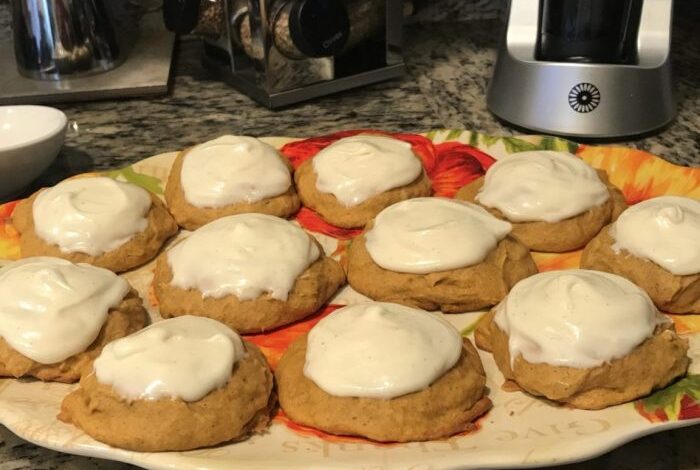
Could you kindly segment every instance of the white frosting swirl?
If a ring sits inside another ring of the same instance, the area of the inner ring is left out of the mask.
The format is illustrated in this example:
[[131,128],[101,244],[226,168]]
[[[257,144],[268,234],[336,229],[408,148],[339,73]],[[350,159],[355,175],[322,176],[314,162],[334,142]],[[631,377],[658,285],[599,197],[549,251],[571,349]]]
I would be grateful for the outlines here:
[[657,311],[647,294],[631,282],[619,276],[603,272],[584,270],[568,270],[543,272],[522,280],[515,285],[507,296],[496,308],[495,322],[501,330],[509,335],[509,349],[512,362],[519,355],[529,362],[580,368],[591,368],[624,356],[652,335],[657,325],[663,318]]
[[388,399],[425,389],[455,365],[461,354],[462,348],[462,339],[458,331],[438,313],[431,313],[392,303],[371,302],[344,307],[330,314],[309,331],[304,375],[330,395]]
[[566,152],[544,151],[530,151],[512,154],[497,161],[486,173],[483,187],[476,196],[476,200],[484,206],[498,209],[512,222],[542,221],[553,223],[575,216],[605,203],[609,197],[608,188],[600,179],[595,169],[576,156]]
[[298,276],[314,262],[321,254],[317,246],[306,232],[292,222],[273,216],[261,214],[241,214],[218,219],[198,229],[189,237],[168,251],[167,258],[173,273],[172,285],[184,289],[199,289],[204,297],[220,298],[232,294],[242,300],[254,299],[267,292],[275,299],[286,300]]
[[118,305],[129,291],[129,284],[111,271],[86,264],[75,264],[59,258],[35,257],[14,262],[0,269],[0,335],[14,349],[23,355],[41,364],[54,364],[86,350],[97,337],[107,317],[109,309]]
[[45,241],[58,246],[62,252],[82,252],[94,257],[117,248],[145,229],[148,224],[146,217],[152,203],[149,192],[135,185],[116,181],[106,177],[87,177],[67,180],[43,191],[37,197],[33,205],[33,217],[36,234]]
[[496,218],[477,205],[455,200],[439,198],[416,198],[400,202],[388,207],[378,214],[371,229],[365,235],[367,250],[374,261],[382,268],[397,272],[414,273],[422,274],[460,268],[473,265],[482,261],[511,230],[511,225]]
[[650,260],[675,275],[689,275],[700,273],[700,201],[682,197],[664,196],[643,201],[625,210],[611,228],[610,233],[615,241],[612,248],[616,251],[624,249],[636,256]]
[[409,143],[389,137],[365,134],[340,139],[322,150],[313,158],[312,163],[317,177],[316,186],[319,191],[333,194],[341,204],[347,207],[355,206],[374,196],[391,189],[407,185],[418,178],[422,170],[422,164],[412,151]]
[[99,382],[110,386],[120,395],[129,400],[155,400],[165,398],[179,398],[188,402],[198,401],[212,391],[225,385],[230,378],[234,364],[246,355],[241,338],[230,328],[212,319],[188,315],[157,322],[129,336],[119,339],[108,344],[94,363],[94,371]]
[[251,203],[282,194],[288,190],[291,184],[290,170],[274,147],[252,137],[227,135],[193,147],[184,155],[180,178],[185,198],[189,203],[197,207],[219,207],[242,202]]

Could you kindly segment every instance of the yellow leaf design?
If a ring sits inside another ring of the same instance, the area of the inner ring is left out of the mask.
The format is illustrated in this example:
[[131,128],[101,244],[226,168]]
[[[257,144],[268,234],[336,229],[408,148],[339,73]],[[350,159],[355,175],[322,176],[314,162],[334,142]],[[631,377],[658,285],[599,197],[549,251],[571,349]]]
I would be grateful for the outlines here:
[[700,199],[700,168],[690,168],[675,165],[646,152],[636,149],[620,147],[607,147],[581,146],[576,153],[592,166],[606,171],[612,183],[622,190],[628,202],[633,204],[646,199],[663,195],[675,195]]

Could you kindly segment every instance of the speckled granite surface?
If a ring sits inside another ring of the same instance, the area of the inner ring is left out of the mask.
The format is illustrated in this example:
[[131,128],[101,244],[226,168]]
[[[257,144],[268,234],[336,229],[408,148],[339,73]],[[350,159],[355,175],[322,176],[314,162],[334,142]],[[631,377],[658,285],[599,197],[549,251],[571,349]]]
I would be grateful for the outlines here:
[[[199,62],[201,46],[196,39],[181,40],[178,45],[171,93],[167,96],[148,100],[138,99],[83,103],[59,106],[76,125],[77,132],[69,132],[63,149],[56,162],[39,180],[40,185],[52,184],[69,175],[93,169],[115,168],[160,152],[177,149],[226,133],[265,135],[307,136],[340,129],[372,127],[389,130],[423,131],[435,128],[467,128],[499,135],[516,133],[497,121],[485,106],[485,93],[502,27],[498,18],[467,21],[423,21],[407,26],[405,36],[408,74],[403,78],[318,99],[280,111],[273,112],[259,106],[223,83],[215,81]],[[688,165],[700,165],[700,44],[695,27],[700,21],[700,11],[695,0],[681,0],[676,3],[673,52],[679,113],[675,121],[661,133],[641,140],[622,143],[651,151],[673,162]],[[7,0],[0,0],[0,34],[8,34]],[[494,17],[500,3],[496,0],[479,2]],[[453,11],[459,0],[446,0],[444,11]],[[433,16],[442,14],[439,8],[428,6],[434,10]]]
[[[406,59],[409,72],[404,78],[323,98],[282,111],[272,112],[258,106],[229,87],[213,80],[199,63],[200,46],[196,40],[183,40],[178,45],[171,94],[160,98],[84,103],[60,106],[75,123],[57,160],[34,186],[52,184],[72,174],[93,170],[119,167],[154,154],[184,147],[225,133],[304,136],[342,129],[375,127],[388,130],[423,131],[435,128],[467,128],[495,134],[513,134],[512,130],[500,124],[485,108],[485,93],[502,25],[496,18],[504,3],[499,0],[444,0],[437,4],[433,3],[415,17],[406,30]],[[643,148],[679,164],[700,165],[700,43],[696,29],[700,16],[697,0],[679,0],[676,4],[673,53],[679,114],[676,120],[659,135],[621,144]],[[568,470],[619,469],[700,470],[699,428],[694,427],[643,438],[589,462],[559,467]],[[83,470],[92,469],[127,470],[129,465],[60,454],[28,444],[0,426],[0,470]],[[0,37],[8,34],[7,0],[0,0]],[[464,1],[469,1],[469,8],[459,7]],[[461,15],[468,21],[453,21]]]

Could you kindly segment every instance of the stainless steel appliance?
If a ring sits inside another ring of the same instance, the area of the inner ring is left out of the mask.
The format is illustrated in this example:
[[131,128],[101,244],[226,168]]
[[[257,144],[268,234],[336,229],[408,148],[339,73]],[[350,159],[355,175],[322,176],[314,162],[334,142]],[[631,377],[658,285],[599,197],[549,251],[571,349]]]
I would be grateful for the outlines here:
[[129,11],[130,4],[124,1],[84,0],[12,0],[13,30],[15,55],[18,69],[21,74],[30,78],[55,80],[106,71],[114,68],[124,60],[136,34],[135,26],[136,22]]
[[500,49],[487,96],[487,103],[492,112],[502,119],[517,126],[545,133],[592,138],[619,137],[648,133],[669,123],[676,113],[672,94],[670,61],[670,47],[672,0],[510,0],[505,38]]
[[165,30],[162,19],[161,2],[157,0],[11,0],[13,40],[0,39],[0,104],[52,103],[56,102],[158,94],[166,93],[175,35]]
[[165,24],[176,33],[201,35],[205,42],[203,61],[218,77],[270,108],[277,108],[308,99],[399,76],[405,71],[401,48],[403,15],[402,0],[164,0]]

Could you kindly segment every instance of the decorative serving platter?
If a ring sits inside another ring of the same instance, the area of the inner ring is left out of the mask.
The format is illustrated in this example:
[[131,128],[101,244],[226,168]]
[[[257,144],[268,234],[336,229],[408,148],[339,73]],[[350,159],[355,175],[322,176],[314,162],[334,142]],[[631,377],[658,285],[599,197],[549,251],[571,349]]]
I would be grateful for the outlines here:
[[[62,399],[75,385],[8,379],[0,379],[0,422],[19,436],[38,445],[64,452],[127,462],[152,469],[290,468],[413,469],[528,467],[566,463],[591,458],[643,435],[700,423],[700,315],[670,315],[678,332],[690,339],[691,374],[672,385],[634,402],[596,411],[575,410],[521,393],[502,391],[503,377],[489,354],[479,351],[488,377],[489,395],[495,407],[478,421],[474,431],[442,440],[401,444],[381,444],[358,438],[329,435],[291,423],[280,411],[267,432],[238,443],[185,452],[142,453],[119,450],[97,442],[75,428],[55,419]],[[661,195],[679,195],[700,199],[700,168],[678,167],[645,152],[628,148],[579,145],[562,139],[541,136],[495,137],[462,130],[437,130],[422,134],[392,134],[411,143],[415,152],[420,155],[437,196],[451,197],[462,186],[482,175],[495,160],[514,152],[539,149],[572,151],[594,167],[606,170],[612,183],[620,188],[630,204]],[[326,308],[304,321],[265,334],[246,337],[261,347],[274,368],[287,345],[336,307],[367,299],[346,286],[334,297]],[[162,195],[175,152],[151,157],[123,169],[107,172],[108,176],[134,183]],[[344,262],[346,245],[359,231],[341,229],[324,223],[315,213],[303,208],[295,220],[318,238],[326,251]],[[348,131],[311,139],[267,138],[263,140],[281,149],[295,167],[331,142],[359,131]],[[0,206],[0,264],[19,257],[18,235],[10,221],[15,202]],[[138,289],[154,321],[160,320],[157,302],[151,290],[153,262],[123,275]],[[540,270],[578,268],[579,251],[561,254],[533,253]],[[474,325],[484,312],[445,315],[465,336],[471,336]]]

